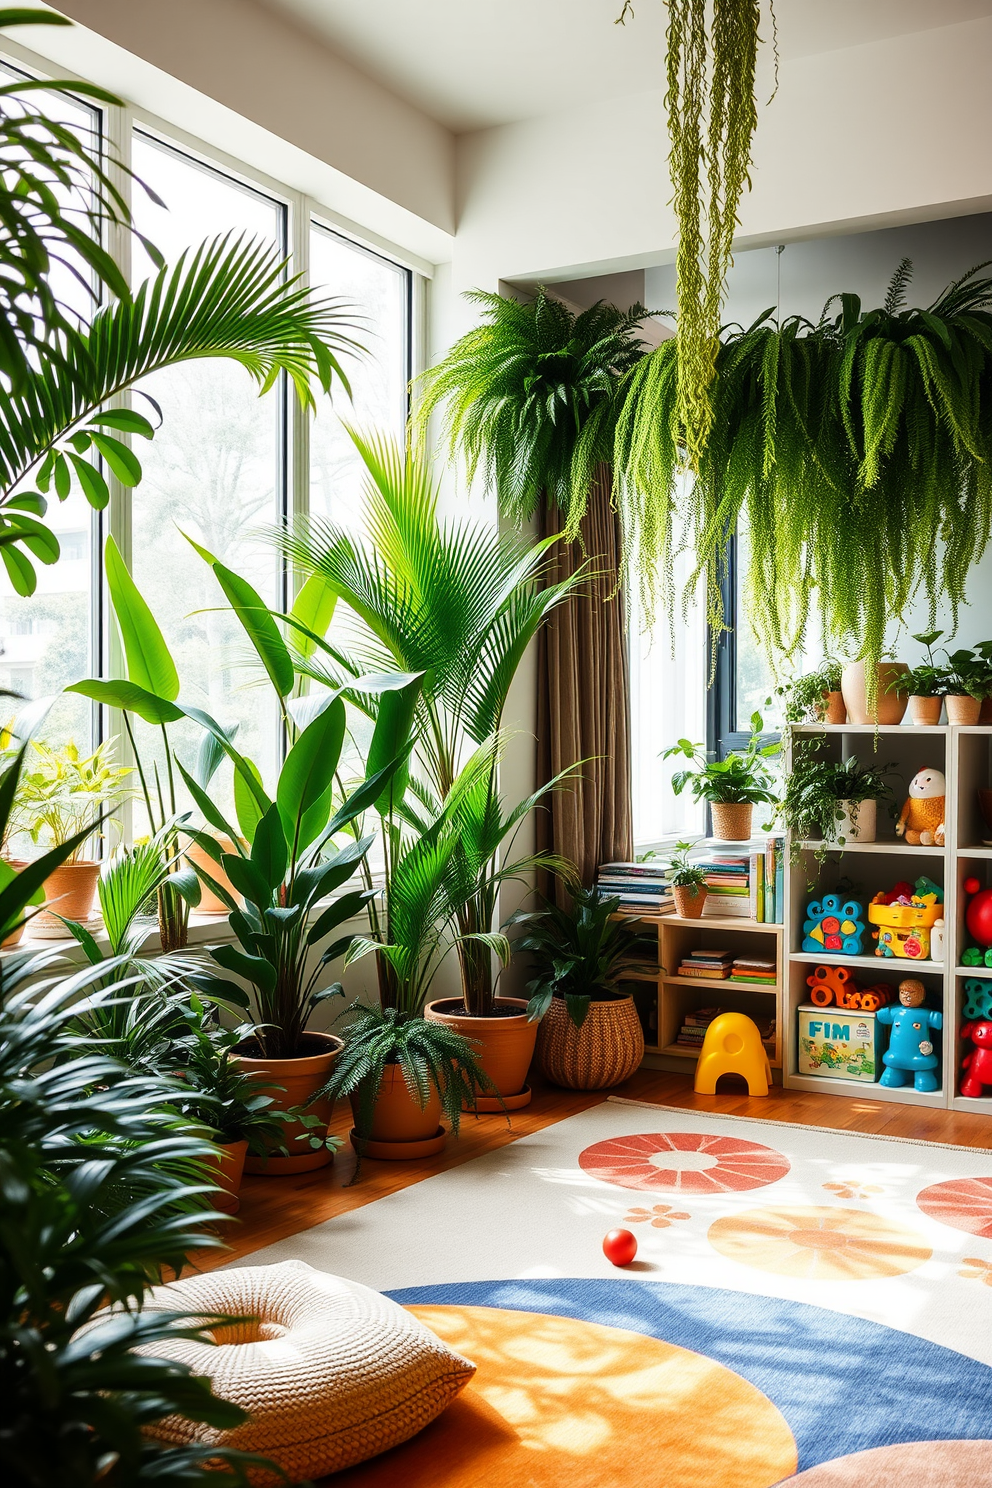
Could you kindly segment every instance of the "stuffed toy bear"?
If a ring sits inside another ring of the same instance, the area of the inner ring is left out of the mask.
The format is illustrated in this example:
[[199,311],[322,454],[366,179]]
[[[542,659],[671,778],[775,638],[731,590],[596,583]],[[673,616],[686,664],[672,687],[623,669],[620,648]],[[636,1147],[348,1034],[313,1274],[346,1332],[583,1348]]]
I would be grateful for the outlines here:
[[910,783],[908,796],[895,827],[896,836],[903,837],[909,845],[943,846],[945,838],[945,776],[937,769],[926,768],[919,771]]

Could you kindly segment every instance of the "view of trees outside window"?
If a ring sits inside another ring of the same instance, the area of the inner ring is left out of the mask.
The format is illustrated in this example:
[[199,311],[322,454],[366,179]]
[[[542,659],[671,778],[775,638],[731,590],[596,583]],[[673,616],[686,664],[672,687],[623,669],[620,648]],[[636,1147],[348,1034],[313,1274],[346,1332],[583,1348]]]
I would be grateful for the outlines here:
[[310,281],[315,290],[344,300],[356,320],[355,338],[367,347],[366,356],[346,359],[345,368],[353,394],[351,403],[339,392],[332,404],[324,399],[311,428],[311,510],[315,515],[350,527],[359,519],[363,469],[341,420],[365,430],[372,427],[402,437],[407,416],[409,271],[314,223],[310,234]]
[[[208,566],[183,537],[184,532],[253,584],[267,603],[282,607],[278,559],[263,535],[283,513],[285,399],[279,388],[262,397],[246,372],[230,360],[188,362],[147,379],[142,388],[161,407],[162,425],[151,444],[136,440],[145,475],[132,500],[132,573],[165,634],[180,674],[183,701],[207,710],[225,726],[238,724],[238,745],[270,780],[275,772],[279,724],[269,683]],[[189,246],[231,230],[285,247],[285,209],[278,202],[144,135],[135,134],[132,162],[135,174],[161,197],[167,208],[156,206],[136,187],[134,209],[138,227],[173,264]],[[172,736],[189,763],[201,731],[193,724],[175,726]],[[225,765],[217,777],[226,808],[230,808],[231,768]],[[135,284],[151,270],[141,251],[135,258]],[[140,748],[156,751],[145,727]],[[134,408],[149,414],[149,406],[136,394]]]

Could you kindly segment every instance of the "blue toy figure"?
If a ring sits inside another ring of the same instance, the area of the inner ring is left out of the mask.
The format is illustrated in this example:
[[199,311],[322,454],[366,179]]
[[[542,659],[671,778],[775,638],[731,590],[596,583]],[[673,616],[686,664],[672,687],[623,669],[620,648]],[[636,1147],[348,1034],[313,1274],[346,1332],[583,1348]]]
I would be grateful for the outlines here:
[[811,901],[807,906],[802,951],[839,955],[858,955],[862,953],[865,928],[863,904],[852,900],[843,902],[837,894],[827,894],[820,900]]
[[942,1013],[924,1008],[925,988],[917,979],[905,979],[898,985],[899,1005],[882,1006],[875,1015],[878,1021],[891,1026],[890,1043],[882,1058],[886,1068],[879,1081],[882,1086],[897,1087],[913,1082],[916,1092],[935,1092],[941,1087],[938,1075],[939,1060],[930,1036],[930,1030],[942,1030]]

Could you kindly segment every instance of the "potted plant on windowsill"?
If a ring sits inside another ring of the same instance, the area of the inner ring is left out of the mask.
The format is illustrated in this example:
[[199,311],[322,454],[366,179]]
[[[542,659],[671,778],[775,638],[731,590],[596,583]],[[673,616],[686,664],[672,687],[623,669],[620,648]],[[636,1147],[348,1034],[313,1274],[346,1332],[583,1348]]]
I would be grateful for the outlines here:
[[780,752],[778,742],[762,745],[760,741],[763,727],[761,715],[755,712],[750,719],[751,735],[744,750],[731,752],[722,760],[708,760],[704,746],[683,738],[664,752],[663,759],[682,757],[692,761],[692,768],[677,771],[672,778],[673,792],[679,796],[687,786],[695,800],[708,802],[712,812],[714,838],[726,841],[745,842],[751,838],[753,809],[755,803],[773,804],[776,798],[773,788],[773,777],[766,762]]
[[515,951],[529,954],[536,975],[528,985],[530,1018],[540,1021],[536,1052],[542,1072],[555,1083],[571,1089],[604,1089],[621,1083],[639,1067],[644,1054],[643,1030],[633,998],[620,989],[622,977],[641,968],[637,958],[645,939],[635,923],[616,916],[620,900],[599,897],[595,889],[570,888],[573,902],[569,911],[545,900],[545,909],[515,914],[509,923],[523,925],[524,933],[514,942]]
[[793,723],[811,722],[833,724],[843,724],[847,719],[847,712],[841,688],[842,667],[841,663],[828,658],[816,671],[799,676],[776,688],[776,694],[784,700],[785,721]]
[[888,690],[902,696],[908,697],[909,712],[913,723],[918,726],[931,726],[939,724],[942,709],[952,681],[950,668],[938,666],[934,659],[932,647],[944,632],[933,631],[914,635],[914,639],[926,649],[926,661],[918,666],[896,674],[888,682]]
[[868,843],[876,841],[878,802],[894,806],[894,794],[886,775],[894,769],[893,765],[862,765],[854,756],[840,763],[811,754],[802,755],[797,753],[780,808],[782,820],[796,842],[820,839],[822,857],[831,846],[843,846],[849,841]]
[[678,916],[695,920],[701,917],[708,893],[706,882],[706,870],[700,865],[690,863],[688,856],[692,846],[689,842],[678,842],[672,859],[668,876]]

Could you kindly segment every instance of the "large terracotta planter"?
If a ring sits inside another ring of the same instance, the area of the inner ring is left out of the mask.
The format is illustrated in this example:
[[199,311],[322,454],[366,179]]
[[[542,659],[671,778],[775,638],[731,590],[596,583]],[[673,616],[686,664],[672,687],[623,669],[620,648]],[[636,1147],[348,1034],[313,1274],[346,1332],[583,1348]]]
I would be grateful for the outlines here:
[[240,1207],[239,1193],[248,1149],[248,1141],[243,1139],[231,1142],[217,1142],[216,1180],[219,1192],[211,1200],[215,1209],[226,1214],[236,1214]]
[[[241,904],[241,897],[230,881],[222,866],[215,862],[200,845],[192,841],[185,850],[185,855],[193,866],[202,868],[216,883],[229,892],[236,903]],[[208,914],[230,914],[229,907],[201,880],[201,896],[197,911]],[[233,854],[237,851],[236,844],[229,838],[220,835],[217,840],[225,852]]]
[[[370,1135],[366,1141],[360,1143],[355,1128],[351,1134],[352,1145],[361,1149],[362,1156],[388,1160],[401,1160],[429,1156],[443,1150],[448,1132],[440,1125],[441,1103],[437,1093],[432,1087],[426,1106],[422,1108],[407,1087],[400,1065],[388,1065],[384,1071],[376,1101]],[[357,1091],[350,1098],[354,1117],[357,1124],[359,1103]]]
[[872,843],[876,841],[877,823],[877,800],[862,800],[857,802],[846,800],[839,802],[842,813],[840,820],[835,829],[835,840],[842,838],[847,842]]
[[847,710],[842,691],[829,691],[824,694],[825,704],[823,721],[828,724],[844,724],[847,720]]
[[714,838],[726,841],[745,842],[750,839],[752,827],[753,807],[752,803],[726,803],[712,802],[711,807]]
[[863,660],[845,666],[842,675],[842,691],[850,723],[861,725],[871,724],[894,725],[901,723],[907,708],[907,696],[888,689],[895,678],[909,670],[907,662],[885,661],[877,664],[878,677],[876,707],[871,716],[867,709],[865,666]]
[[94,861],[78,861],[59,865],[45,882],[46,908],[38,912],[31,921],[31,933],[49,938],[56,938],[70,935],[56,915],[85,924],[92,914],[101,863]]
[[909,698],[909,711],[912,724],[919,726],[933,726],[939,724],[944,701],[943,697],[926,697],[913,694]]
[[584,1090],[608,1088],[621,1083],[637,1070],[644,1056],[643,1030],[632,997],[625,997],[610,1001],[591,1002],[587,1016],[579,1030],[575,1027],[562,998],[555,997],[540,1026],[537,1044],[538,1062],[544,1075],[554,1083],[567,1088]]
[[464,1107],[484,1112],[521,1109],[530,1103],[531,1091],[525,1079],[533,1056],[539,1023],[527,1021],[527,1000],[499,997],[494,1000],[499,1008],[515,1010],[516,1016],[472,1017],[454,1010],[463,1007],[461,999],[444,999],[428,1004],[424,1012],[426,1020],[442,1023],[477,1045],[476,1055],[483,1070],[496,1087],[500,1098],[483,1094],[478,1097],[475,1107]]
[[708,893],[706,885],[695,886],[687,885],[678,886],[673,884],[672,893],[677,913],[681,918],[692,919],[701,918]]
[[281,1145],[285,1147],[288,1155],[274,1154],[270,1156],[249,1155],[245,1162],[245,1172],[277,1176],[289,1175],[318,1169],[331,1163],[334,1155],[324,1148],[314,1150],[310,1145],[310,1136],[325,1134],[331,1118],[333,1102],[326,1098],[313,1102],[312,1097],[327,1081],[332,1065],[343,1047],[342,1041],[334,1035],[323,1033],[308,1033],[306,1037],[307,1046],[314,1051],[295,1059],[267,1059],[255,1057],[243,1051],[243,1046],[236,1051],[239,1062],[246,1071],[259,1077],[259,1087],[272,1098],[278,1111],[302,1106],[305,1115],[318,1117],[321,1125],[308,1129],[300,1122],[284,1123]]
[[948,723],[952,725],[967,726],[975,726],[979,721],[981,710],[981,700],[967,695],[952,694],[945,697]]

